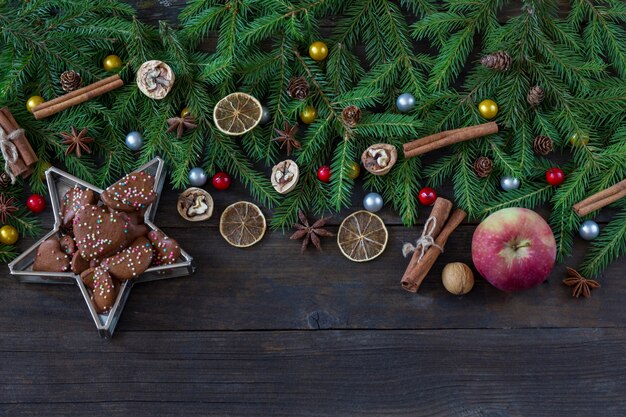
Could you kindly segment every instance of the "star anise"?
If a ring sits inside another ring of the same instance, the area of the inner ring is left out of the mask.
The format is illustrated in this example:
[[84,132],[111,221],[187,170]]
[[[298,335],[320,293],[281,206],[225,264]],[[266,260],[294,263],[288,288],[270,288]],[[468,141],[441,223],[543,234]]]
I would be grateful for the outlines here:
[[87,144],[94,142],[93,138],[86,136],[88,129],[84,127],[79,133],[76,128],[72,126],[71,128],[71,132],[61,132],[60,134],[64,140],[62,143],[68,147],[65,153],[67,155],[74,152],[77,156],[81,158],[82,152],[91,153],[91,150]]
[[323,218],[316,221],[311,225],[303,212],[299,210],[298,214],[300,222],[293,225],[296,230],[290,238],[292,240],[299,239],[303,239],[301,250],[302,254],[310,242],[319,250],[321,250],[321,246],[320,237],[331,237],[335,235],[323,228],[330,218],[330,217]]
[[14,197],[7,198],[5,194],[0,194],[0,220],[2,224],[6,224],[6,219],[11,216],[15,212],[19,209],[13,204],[17,201]]
[[581,295],[585,297],[590,297],[592,289],[600,288],[600,284],[596,280],[588,279],[584,277],[577,271],[572,268],[567,267],[568,277],[562,281],[564,284],[572,288],[572,296],[577,298]]
[[170,133],[176,131],[176,135],[179,139],[182,137],[185,130],[189,130],[197,128],[194,117],[188,114],[183,117],[173,117],[168,119],[167,122],[169,126],[166,133]]
[[292,152],[292,149],[301,149],[301,143],[295,138],[298,128],[298,124],[291,126],[288,122],[284,121],[284,130],[275,129],[279,136],[271,140],[274,141],[281,142],[281,150],[285,145],[287,148],[287,156],[290,156]]

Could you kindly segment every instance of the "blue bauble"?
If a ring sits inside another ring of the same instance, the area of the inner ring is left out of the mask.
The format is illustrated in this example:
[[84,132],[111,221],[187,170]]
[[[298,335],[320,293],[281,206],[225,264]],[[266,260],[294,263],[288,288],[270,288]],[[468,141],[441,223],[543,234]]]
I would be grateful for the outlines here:
[[140,150],[143,144],[143,137],[141,133],[137,131],[130,131],[126,136],[125,142],[128,148],[132,150],[132,151],[136,151]]
[[371,212],[377,212],[382,208],[384,203],[381,195],[375,192],[371,192],[366,195],[363,200],[363,204],[365,209]]
[[518,189],[520,186],[520,180],[514,177],[510,176],[505,176],[501,178],[500,183],[501,187],[504,191],[508,191]]
[[412,94],[408,93],[404,93],[397,97],[396,103],[397,107],[400,112],[407,112],[411,110],[415,105],[415,98]]
[[195,167],[190,170],[189,175],[189,180],[191,185],[196,187],[200,187],[202,186],[207,182],[208,178],[207,174],[205,173],[203,169],[199,167]]
[[269,110],[266,106],[262,106],[262,116],[260,122],[262,124],[266,124],[270,122],[271,118],[271,114]]
[[587,220],[583,222],[579,229],[579,233],[581,237],[586,240],[593,240],[599,235],[600,231],[600,227],[595,221],[591,220]]

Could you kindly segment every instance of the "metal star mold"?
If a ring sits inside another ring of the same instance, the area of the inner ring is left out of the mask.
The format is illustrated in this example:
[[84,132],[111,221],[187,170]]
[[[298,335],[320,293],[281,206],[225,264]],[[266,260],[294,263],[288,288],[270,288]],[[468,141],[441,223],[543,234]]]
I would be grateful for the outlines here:
[[[54,217],[54,226],[52,230],[8,265],[11,273],[19,282],[28,283],[61,284],[74,284],[78,286],[86,303],[100,335],[105,338],[110,338],[114,331],[127,299],[133,286],[138,283],[190,275],[194,272],[193,259],[182,248],[180,257],[173,264],[150,267],[140,276],[132,280],[121,282],[115,303],[109,312],[105,314],[98,314],[92,301],[88,290],[79,276],[71,272],[46,272],[32,271],[32,267],[38,248],[42,242],[60,233],[62,223],[60,213],[60,203],[63,196],[71,188],[77,186],[84,189],[90,189],[99,195],[104,191],[63,171],[53,167],[46,171],[46,176]],[[158,194],[155,202],[147,207],[144,217],[145,225],[151,230],[160,230],[153,222],[165,179],[164,160],[156,158],[133,172],[144,171],[154,177],[154,191]]]

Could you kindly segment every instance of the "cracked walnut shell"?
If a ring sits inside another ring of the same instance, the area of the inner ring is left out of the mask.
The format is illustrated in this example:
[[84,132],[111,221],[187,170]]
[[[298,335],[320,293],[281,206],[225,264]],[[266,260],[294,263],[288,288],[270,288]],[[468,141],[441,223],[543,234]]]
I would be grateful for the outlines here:
[[192,187],[184,191],[179,197],[177,204],[177,208],[180,215],[186,220],[196,222],[206,220],[212,216],[214,205],[211,195],[206,191],[200,188]]
[[372,145],[363,152],[361,159],[366,170],[374,175],[384,175],[388,173],[396,162],[397,160],[397,150],[393,145],[380,143]]
[[299,169],[297,164],[292,160],[288,160],[277,163],[272,169],[271,178],[271,182],[275,190],[281,194],[285,194],[293,190],[296,186],[299,179]]
[[175,75],[169,65],[161,61],[155,60],[151,60],[142,64],[137,72],[136,81],[139,88],[145,95],[153,99],[163,99],[169,93],[173,86],[175,79]]

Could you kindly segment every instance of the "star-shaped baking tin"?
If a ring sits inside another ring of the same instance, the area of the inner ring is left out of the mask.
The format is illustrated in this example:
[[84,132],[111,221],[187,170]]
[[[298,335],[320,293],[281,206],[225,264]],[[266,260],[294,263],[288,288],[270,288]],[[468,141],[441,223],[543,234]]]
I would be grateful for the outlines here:
[[[11,273],[19,282],[28,283],[57,284],[73,284],[78,286],[100,335],[104,338],[110,338],[114,331],[127,299],[133,286],[138,283],[172,278],[191,275],[194,271],[193,259],[182,248],[180,257],[172,264],[149,267],[142,275],[132,280],[125,281],[120,284],[117,298],[111,310],[106,314],[98,314],[92,301],[88,290],[83,283],[79,275],[69,272],[47,272],[31,271],[37,250],[41,243],[51,237],[60,235],[61,225],[60,206],[61,200],[67,191],[76,186],[85,189],[90,189],[99,194],[104,191],[59,169],[53,167],[46,170],[46,177],[54,218],[54,226],[52,230],[8,265]],[[155,180],[154,189],[157,194],[157,200],[147,207],[144,218],[145,225],[151,230],[159,230],[157,226],[153,223],[166,175],[163,159],[157,157],[145,165],[138,168],[134,172],[143,171],[153,176]]]

